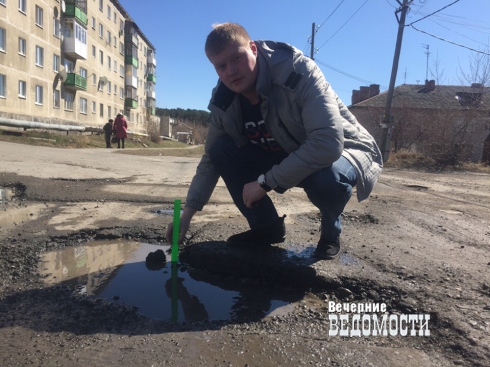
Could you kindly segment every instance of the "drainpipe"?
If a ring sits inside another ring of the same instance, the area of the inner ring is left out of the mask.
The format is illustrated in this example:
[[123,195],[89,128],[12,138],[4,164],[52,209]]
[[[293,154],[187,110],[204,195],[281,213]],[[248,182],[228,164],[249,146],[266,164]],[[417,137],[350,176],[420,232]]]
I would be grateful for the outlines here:
[[0,126],[6,126],[19,128],[30,129],[46,129],[50,130],[73,131],[85,131],[85,126],[73,126],[69,125],[49,124],[29,121],[21,120],[17,120],[2,118],[0,116]]

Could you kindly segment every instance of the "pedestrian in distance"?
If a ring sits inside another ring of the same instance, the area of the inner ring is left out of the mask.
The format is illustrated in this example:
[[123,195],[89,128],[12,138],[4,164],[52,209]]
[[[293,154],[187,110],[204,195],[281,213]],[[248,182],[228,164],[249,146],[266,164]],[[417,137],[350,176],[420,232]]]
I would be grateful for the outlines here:
[[111,137],[114,131],[114,123],[113,119],[109,119],[107,123],[103,126],[104,134],[105,136],[106,148],[112,148],[111,143]]
[[[250,230],[231,236],[226,242],[231,245],[243,246],[266,245],[284,242],[286,231],[283,217],[279,216],[269,194],[273,191],[282,195],[295,186],[303,188],[308,198],[321,212],[321,234],[313,256],[322,259],[333,259],[340,254],[341,215],[352,194],[353,187],[357,185],[357,199],[361,201],[368,198],[382,170],[382,155],[372,136],[359,123],[335,93],[314,61],[293,46],[275,41],[253,41],[242,26],[234,23],[216,24],[206,39],[205,52],[219,77],[209,105],[212,116],[203,155],[189,189],[180,222],[179,241],[183,241],[195,213],[201,210],[208,201],[221,175],[235,204],[249,224]],[[169,243],[172,237],[173,223],[167,226],[166,238]]]
[[122,149],[126,148],[125,147],[125,141],[124,139],[128,138],[127,129],[128,126],[126,120],[122,114],[118,113],[114,122],[115,135],[116,135],[118,147],[116,148],[120,149],[122,144]]

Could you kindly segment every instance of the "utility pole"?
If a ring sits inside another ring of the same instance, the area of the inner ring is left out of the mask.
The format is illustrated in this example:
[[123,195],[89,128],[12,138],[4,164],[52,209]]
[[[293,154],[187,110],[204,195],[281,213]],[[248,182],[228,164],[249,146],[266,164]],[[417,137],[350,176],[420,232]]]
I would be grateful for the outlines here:
[[429,56],[430,54],[429,49],[429,45],[425,44],[423,44],[423,46],[426,50],[425,54],[427,55],[426,68],[426,78],[424,79],[428,80],[428,70]]
[[310,57],[313,61],[314,59],[314,45],[315,27],[315,23],[312,23],[312,28],[311,45]]
[[[399,0],[395,0],[401,5],[395,12],[399,25],[398,31],[395,51],[390,82],[382,127],[381,150],[383,156],[383,160],[386,162],[389,158],[391,143],[391,135],[390,130],[392,122],[391,113],[391,108],[397,71],[401,48],[403,33],[405,25],[406,14],[413,0],[403,0],[403,4]],[[400,18],[398,21],[398,13],[401,12]]]

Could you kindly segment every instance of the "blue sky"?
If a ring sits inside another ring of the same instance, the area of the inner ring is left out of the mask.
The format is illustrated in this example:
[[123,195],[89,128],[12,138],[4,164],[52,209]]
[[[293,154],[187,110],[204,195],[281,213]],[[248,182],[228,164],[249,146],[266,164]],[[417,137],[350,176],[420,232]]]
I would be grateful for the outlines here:
[[[309,55],[310,47],[308,38],[311,34],[313,21],[319,27],[315,35],[315,47],[319,49],[314,56],[330,84],[344,102],[350,104],[352,91],[362,85],[379,84],[382,92],[388,89],[392,68],[398,25],[394,12],[399,6],[396,0],[229,0],[225,1],[219,0],[119,0],[157,50],[157,107],[207,110],[211,92],[217,81],[217,75],[203,52],[206,35],[212,30],[211,24],[229,21],[239,23],[247,29],[252,39],[268,39],[289,43]],[[460,84],[461,69],[469,72],[469,58],[475,52],[430,36],[409,27],[405,27],[396,85],[424,83],[427,67],[426,45],[429,46],[429,68],[433,70],[435,61],[439,59],[439,70],[443,71],[443,84]],[[437,13],[412,25],[443,39],[477,50],[483,50],[490,42],[490,0],[461,0]],[[456,0],[414,0],[405,24],[416,21],[454,2]]]

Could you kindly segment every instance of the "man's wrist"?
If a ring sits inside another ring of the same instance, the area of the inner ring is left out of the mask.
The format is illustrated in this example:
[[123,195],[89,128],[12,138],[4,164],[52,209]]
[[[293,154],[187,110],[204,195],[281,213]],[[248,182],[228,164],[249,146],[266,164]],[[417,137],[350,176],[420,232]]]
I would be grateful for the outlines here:
[[261,188],[268,192],[272,190],[272,188],[266,184],[265,180],[265,176],[266,175],[262,174],[258,177],[257,181]]

